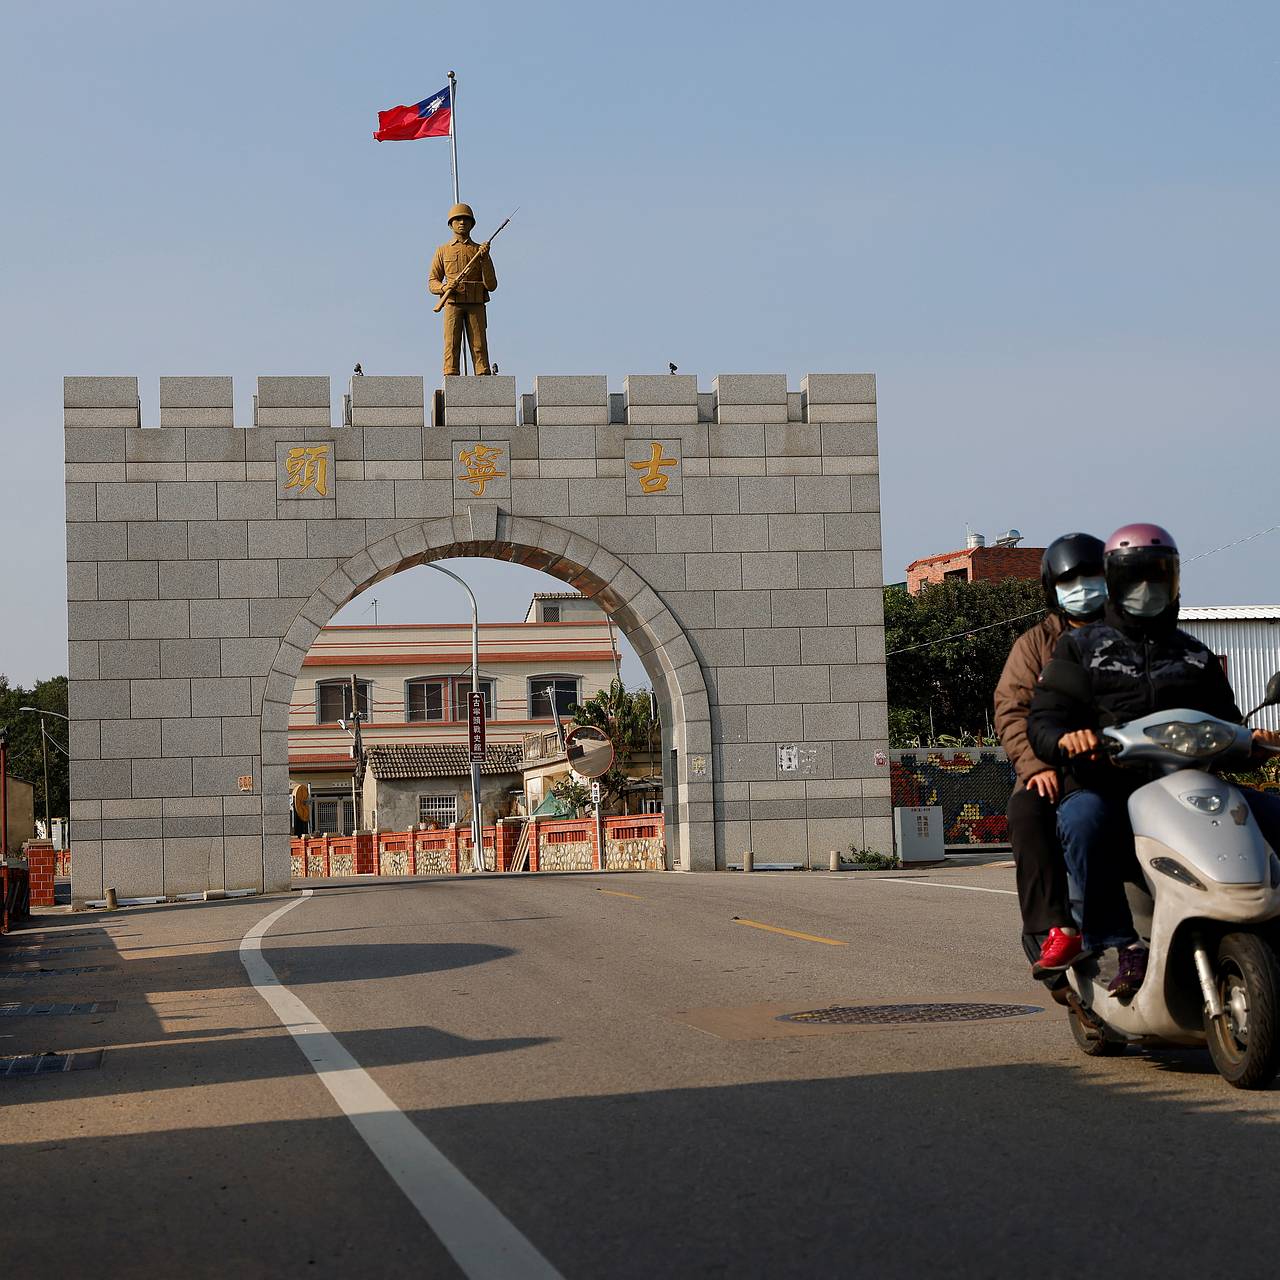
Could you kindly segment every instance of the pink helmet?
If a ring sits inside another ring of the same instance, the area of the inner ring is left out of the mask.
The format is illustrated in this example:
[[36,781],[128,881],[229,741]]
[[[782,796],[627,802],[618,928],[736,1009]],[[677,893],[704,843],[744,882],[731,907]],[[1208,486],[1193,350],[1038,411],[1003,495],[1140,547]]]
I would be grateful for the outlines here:
[[1109,597],[1122,612],[1129,613],[1124,603],[1127,592],[1143,584],[1159,585],[1164,588],[1163,594],[1175,616],[1180,589],[1180,558],[1174,538],[1163,527],[1149,523],[1134,523],[1122,527],[1114,532],[1105,544],[1104,565]]
[[1114,532],[1105,544],[1105,552],[1109,554],[1126,548],[1162,548],[1167,552],[1178,553],[1176,544],[1171,534],[1160,526],[1149,523],[1134,523],[1122,527]]

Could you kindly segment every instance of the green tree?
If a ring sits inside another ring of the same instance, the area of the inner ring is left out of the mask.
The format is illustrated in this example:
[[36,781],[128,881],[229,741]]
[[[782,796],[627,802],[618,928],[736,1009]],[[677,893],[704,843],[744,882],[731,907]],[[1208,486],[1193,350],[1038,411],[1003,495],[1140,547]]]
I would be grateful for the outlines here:
[[565,805],[571,809],[574,817],[579,817],[590,803],[591,793],[588,785],[573,774],[569,773],[560,778],[552,788],[552,793]]
[[910,746],[948,736],[963,739],[989,736],[995,686],[1014,639],[1037,621],[1045,606],[1039,580],[1009,580],[1001,581],[950,581],[928,586],[914,597],[898,587],[885,590],[885,611],[890,738],[892,746]]
[[[64,675],[36,682],[30,689],[10,684],[7,677],[0,673],[0,726],[7,727],[9,738],[7,751],[9,773],[33,784],[35,788],[37,817],[43,820],[44,806],[40,724],[41,716],[18,711],[21,706],[32,706],[67,715],[67,679]],[[55,743],[66,746],[66,722],[50,716],[45,724],[52,741],[48,748],[49,776],[49,812],[52,817],[66,816],[69,808],[69,774],[67,758]]]
[[639,752],[648,751],[659,735],[659,725],[653,717],[649,691],[628,692],[620,679],[615,678],[606,689],[602,689],[584,703],[570,706],[567,713],[577,725],[598,727],[609,737],[615,748],[615,765],[600,779],[602,791],[606,797],[615,798],[622,796],[627,780],[623,766]]

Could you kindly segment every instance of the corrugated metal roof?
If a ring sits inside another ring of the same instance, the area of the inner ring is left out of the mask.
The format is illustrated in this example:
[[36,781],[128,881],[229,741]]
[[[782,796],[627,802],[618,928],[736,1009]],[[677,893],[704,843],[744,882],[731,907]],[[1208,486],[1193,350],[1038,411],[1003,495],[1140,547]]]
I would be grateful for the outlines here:
[[1280,605],[1257,605],[1181,606],[1179,612],[1180,620],[1195,621],[1226,620],[1257,620],[1280,619]]
[[[470,769],[468,748],[462,744],[387,744],[370,747],[368,751],[368,763],[376,779],[405,779],[466,776]],[[486,746],[485,760],[480,765],[481,774],[520,773],[523,749],[517,744],[495,744]]]

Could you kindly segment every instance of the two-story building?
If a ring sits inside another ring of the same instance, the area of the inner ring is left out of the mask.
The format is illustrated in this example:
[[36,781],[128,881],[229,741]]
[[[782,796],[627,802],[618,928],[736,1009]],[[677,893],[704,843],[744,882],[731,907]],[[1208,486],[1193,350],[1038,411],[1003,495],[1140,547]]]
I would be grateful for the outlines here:
[[[399,789],[417,780],[405,778],[406,760],[431,760],[418,794],[420,820],[442,824],[469,816],[467,697],[471,690],[471,624],[442,624],[326,626],[306,656],[294,690],[289,725],[290,781],[308,783],[312,791],[312,830],[347,834],[353,826],[354,773],[350,727],[353,676],[365,751],[378,747],[451,747],[457,750],[393,754]],[[614,626],[592,602],[574,593],[535,594],[523,622],[481,623],[479,631],[479,687],[484,699],[490,755],[484,772],[494,798],[504,791],[506,760],[512,761],[508,791],[520,792],[519,749],[526,734],[552,724],[552,704],[561,712],[607,687],[620,668]],[[456,761],[456,773],[448,773],[449,761]]]

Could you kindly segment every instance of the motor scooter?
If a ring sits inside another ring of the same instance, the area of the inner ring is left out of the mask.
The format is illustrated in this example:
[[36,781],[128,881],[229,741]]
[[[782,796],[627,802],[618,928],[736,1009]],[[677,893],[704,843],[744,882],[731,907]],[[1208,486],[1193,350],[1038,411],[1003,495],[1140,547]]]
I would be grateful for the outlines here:
[[[1240,790],[1213,771],[1248,767],[1254,746],[1250,729],[1196,710],[1164,710],[1102,731],[1103,749],[1117,766],[1156,766],[1160,775],[1131,794],[1128,807],[1145,888],[1128,885],[1135,926],[1150,948],[1146,979],[1133,996],[1120,998],[1109,993],[1096,956],[1086,957],[1068,972],[1068,1010],[1075,1041],[1090,1056],[1122,1054],[1128,1044],[1207,1046],[1217,1071],[1235,1087],[1257,1089],[1269,1085],[1280,1066],[1280,858],[1265,840]],[[1280,703],[1279,672],[1268,684],[1265,706]]]

